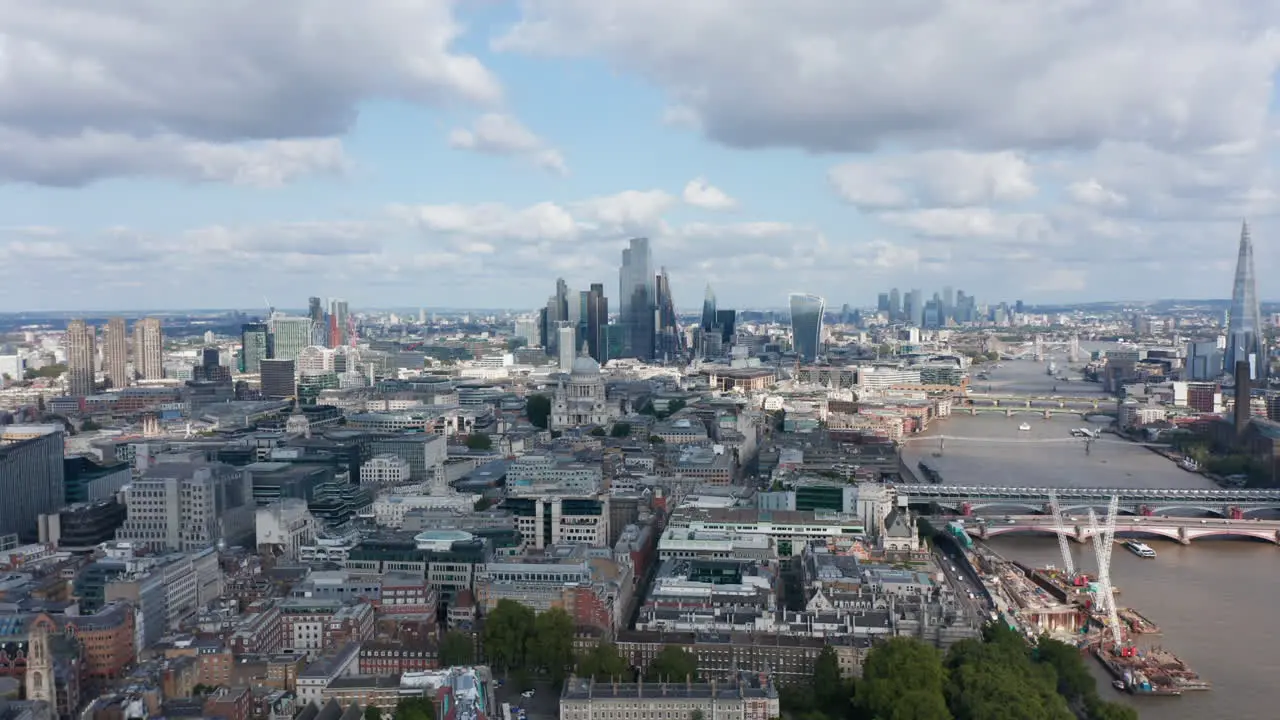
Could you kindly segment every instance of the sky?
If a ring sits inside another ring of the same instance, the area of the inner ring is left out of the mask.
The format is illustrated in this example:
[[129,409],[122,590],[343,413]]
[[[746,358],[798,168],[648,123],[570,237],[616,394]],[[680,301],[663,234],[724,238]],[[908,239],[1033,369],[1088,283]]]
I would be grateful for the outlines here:
[[866,306],[888,288],[963,289],[984,302],[1021,299],[1039,303],[1229,297],[1241,220],[1252,225],[1260,296],[1278,300],[1280,184],[1276,170],[1280,4],[1250,0],[673,0],[182,0],[67,0],[54,4],[0,0],[0,311],[302,307],[309,295],[346,298],[353,307],[539,307],[562,277],[577,290],[599,281],[616,296],[621,251],[630,236],[651,237],[655,264],[667,268],[677,306],[697,307],[709,282],[723,307],[782,307],[789,292],[819,293],[832,305]]

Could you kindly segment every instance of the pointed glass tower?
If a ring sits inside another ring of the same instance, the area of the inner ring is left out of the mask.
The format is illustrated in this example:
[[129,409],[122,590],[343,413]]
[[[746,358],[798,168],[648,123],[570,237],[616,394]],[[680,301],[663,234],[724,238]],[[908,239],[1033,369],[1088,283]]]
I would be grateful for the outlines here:
[[1224,372],[1232,375],[1237,361],[1250,362],[1250,376],[1255,381],[1265,380],[1267,369],[1267,358],[1262,340],[1260,306],[1256,290],[1252,243],[1247,220],[1242,226],[1232,298],[1228,319],[1227,345],[1224,360]]
[[710,284],[708,282],[705,292],[701,318],[701,327],[704,332],[710,331],[716,322],[716,314],[717,308],[716,297]]

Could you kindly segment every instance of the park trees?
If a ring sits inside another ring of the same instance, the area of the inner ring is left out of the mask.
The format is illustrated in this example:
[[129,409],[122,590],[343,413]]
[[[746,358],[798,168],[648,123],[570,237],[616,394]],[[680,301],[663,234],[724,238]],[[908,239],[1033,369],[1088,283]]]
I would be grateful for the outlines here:
[[471,636],[458,631],[449,631],[444,636],[439,647],[439,658],[441,666],[447,667],[472,664],[474,660],[474,648]]
[[485,619],[483,634],[484,649],[489,662],[493,668],[508,672],[513,669],[524,667],[528,658],[527,653],[530,639],[533,635],[536,616],[533,609],[512,600],[501,599]]
[[563,608],[553,608],[536,616],[533,632],[533,644],[530,649],[529,663],[544,669],[555,684],[560,684],[574,663],[574,623],[572,618]]
[[617,649],[615,645],[609,642],[601,641],[590,650],[579,655],[577,665],[577,674],[582,677],[592,677],[599,681],[606,681],[618,678],[625,678],[630,672],[630,668]]
[[549,428],[549,418],[551,411],[551,399],[548,395],[530,395],[526,400],[526,414],[531,423],[537,427],[544,429]]
[[697,664],[696,657],[690,652],[679,646],[668,645],[663,648],[648,665],[645,675],[647,679],[674,682],[682,682],[689,678],[697,679]]

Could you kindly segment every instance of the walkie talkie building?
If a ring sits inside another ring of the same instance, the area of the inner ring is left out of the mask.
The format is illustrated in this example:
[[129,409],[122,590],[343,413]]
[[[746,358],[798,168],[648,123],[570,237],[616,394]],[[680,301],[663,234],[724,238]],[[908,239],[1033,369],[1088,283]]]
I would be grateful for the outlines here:
[[817,356],[821,338],[822,320],[825,307],[824,299],[816,295],[793,293],[789,298],[793,339],[793,344],[796,352],[804,362],[813,362]]

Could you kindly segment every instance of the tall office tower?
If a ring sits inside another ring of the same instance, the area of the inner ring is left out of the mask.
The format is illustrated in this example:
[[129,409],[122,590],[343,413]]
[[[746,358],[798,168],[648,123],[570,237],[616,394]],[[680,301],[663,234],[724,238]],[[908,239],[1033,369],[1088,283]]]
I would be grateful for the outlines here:
[[1238,252],[1238,258],[1228,319],[1227,343],[1224,368],[1229,372],[1235,372],[1238,362],[1248,362],[1250,367],[1250,380],[1254,382],[1265,381],[1268,373],[1268,362],[1262,335],[1259,300],[1256,291],[1252,241],[1247,221],[1242,226]]
[[328,339],[327,335],[329,326],[321,298],[311,296],[308,300],[308,317],[311,322],[311,337],[310,344],[328,348]]
[[954,319],[955,303],[955,294],[954,289],[950,286],[945,286],[942,295],[942,309],[944,317],[944,321]]
[[883,313],[888,313],[890,309],[890,296],[888,292],[878,293],[877,300],[877,311]]
[[334,348],[346,345],[349,339],[348,332],[348,314],[349,310],[347,301],[340,299],[331,299],[329,316],[329,346]]
[[825,299],[815,295],[794,293],[789,296],[793,343],[796,352],[804,362],[815,362],[821,341],[823,315],[825,308]]
[[306,317],[300,317],[288,316],[277,313],[270,318],[270,330],[273,341],[273,352],[270,357],[274,359],[296,360],[299,354],[304,347],[311,345],[311,320]]
[[732,309],[718,309],[716,315],[717,319],[715,325],[721,329],[722,344],[727,345],[731,345],[735,336],[736,326],[736,311]]
[[269,399],[284,399],[296,396],[296,361],[291,359],[263,359],[260,365],[260,386],[263,397]]
[[69,393],[74,396],[87,396],[94,394],[95,384],[95,363],[97,354],[95,326],[88,325],[82,320],[73,320],[68,323],[66,335],[66,350],[68,367]]
[[608,317],[608,301],[604,294],[603,284],[592,283],[587,294],[587,302],[586,339],[589,355],[602,365],[608,361],[608,343],[607,339]]
[[163,360],[163,337],[161,322],[158,318],[144,318],[135,322],[133,328],[133,345],[134,371],[144,379],[151,380],[164,378]]
[[544,350],[549,347],[548,328],[548,307],[541,307],[538,312],[537,324],[538,336],[538,346],[543,348]]
[[701,327],[704,332],[710,331],[715,324],[717,304],[715,295],[710,284],[708,283],[705,291],[701,317]]
[[261,361],[271,358],[270,333],[268,325],[264,323],[247,323],[242,325],[241,332],[241,355],[240,368],[242,372],[249,374],[257,374],[261,372]]
[[889,315],[889,320],[893,322],[901,321],[902,311],[902,298],[898,288],[892,288],[889,294],[889,305],[888,309]]
[[105,325],[103,339],[103,370],[110,388],[124,388],[131,384],[129,375],[128,362],[128,338],[126,330],[126,320],[122,317],[110,317]]
[[561,372],[568,372],[572,370],[576,354],[573,346],[575,338],[575,328],[567,322],[563,322],[557,329],[558,364]]
[[656,278],[656,336],[655,355],[663,360],[668,361],[683,354],[685,347],[683,334],[680,330],[678,319],[671,290],[669,276],[663,267]]
[[657,296],[656,288],[657,276],[653,271],[650,245],[648,238],[631,238],[629,248],[624,250],[620,270],[620,323],[626,327],[626,356],[646,360],[653,360],[656,328]]
[[559,327],[564,323],[570,321],[569,289],[563,277],[556,280],[556,292],[548,298],[545,310],[545,339],[544,348],[548,355],[556,355],[559,341]]
[[904,313],[907,317],[907,322],[911,325],[917,327],[923,326],[924,304],[922,291],[919,289],[913,289],[909,292],[910,306],[910,310],[908,313],[904,302]]

